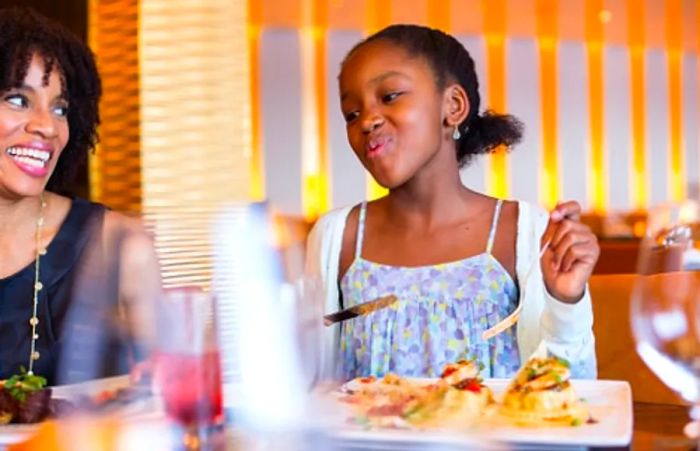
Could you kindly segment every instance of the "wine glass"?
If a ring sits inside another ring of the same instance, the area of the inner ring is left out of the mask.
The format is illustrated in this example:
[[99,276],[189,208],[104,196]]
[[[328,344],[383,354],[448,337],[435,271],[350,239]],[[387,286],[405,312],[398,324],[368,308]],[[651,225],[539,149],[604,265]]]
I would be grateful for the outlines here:
[[667,385],[696,407],[691,408],[691,417],[697,422],[686,425],[685,432],[692,438],[698,438],[698,421],[700,414],[700,205],[692,200],[679,203],[663,205],[650,210],[645,234],[640,245],[638,264],[639,276],[632,293],[631,318],[638,353],[651,370]]
[[157,346],[154,358],[154,377],[163,402],[164,409],[168,418],[185,429],[185,435],[182,442],[185,449],[192,450],[208,449],[212,434],[223,422],[222,388],[220,360],[216,331],[216,321],[213,296],[197,287],[183,287],[166,289],[161,297]]

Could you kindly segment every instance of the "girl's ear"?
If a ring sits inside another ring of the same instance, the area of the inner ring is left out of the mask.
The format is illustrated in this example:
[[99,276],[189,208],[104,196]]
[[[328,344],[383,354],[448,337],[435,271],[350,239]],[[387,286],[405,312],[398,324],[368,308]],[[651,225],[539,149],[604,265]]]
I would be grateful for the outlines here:
[[455,83],[447,87],[444,92],[444,106],[443,111],[445,126],[452,128],[456,125],[461,124],[467,117],[470,109],[468,97],[461,85]]

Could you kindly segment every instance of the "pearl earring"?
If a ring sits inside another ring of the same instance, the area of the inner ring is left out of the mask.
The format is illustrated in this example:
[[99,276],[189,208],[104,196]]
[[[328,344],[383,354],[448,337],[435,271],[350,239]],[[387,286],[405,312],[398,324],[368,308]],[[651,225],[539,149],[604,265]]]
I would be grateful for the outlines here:
[[461,131],[460,133],[459,126],[457,125],[455,125],[454,130],[452,135],[452,139],[456,141],[458,141],[462,136]]

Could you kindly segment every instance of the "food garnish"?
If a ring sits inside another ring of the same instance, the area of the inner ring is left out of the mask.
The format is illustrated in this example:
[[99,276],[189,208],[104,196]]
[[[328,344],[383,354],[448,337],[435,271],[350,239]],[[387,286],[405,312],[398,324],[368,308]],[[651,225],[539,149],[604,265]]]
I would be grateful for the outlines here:
[[37,375],[29,374],[22,368],[21,373],[14,375],[5,381],[3,385],[4,389],[8,391],[14,398],[21,402],[25,402],[29,393],[34,391],[43,389],[46,386],[47,382],[45,378]]
[[43,377],[27,373],[22,367],[21,372],[0,383],[0,424],[6,424],[11,422],[20,423],[34,423],[42,420],[48,416],[50,408],[51,390],[46,387],[47,380]]

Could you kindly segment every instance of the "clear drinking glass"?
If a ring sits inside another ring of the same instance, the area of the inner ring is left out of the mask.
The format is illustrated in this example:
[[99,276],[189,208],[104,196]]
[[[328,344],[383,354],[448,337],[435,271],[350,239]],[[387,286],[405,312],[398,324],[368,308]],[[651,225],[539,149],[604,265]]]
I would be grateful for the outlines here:
[[631,307],[631,319],[638,352],[643,360],[663,382],[695,406],[690,412],[695,422],[686,426],[686,434],[697,439],[697,422],[700,416],[700,207],[697,202],[687,201],[681,203],[664,205],[650,210],[646,233],[640,245],[638,264],[639,277],[634,289]]
[[159,322],[157,348],[154,359],[155,372],[154,376],[167,417],[185,429],[185,434],[182,443],[184,449],[211,449],[211,434],[223,424],[221,365],[216,330],[216,320],[213,296],[196,287],[166,289],[159,303]]

